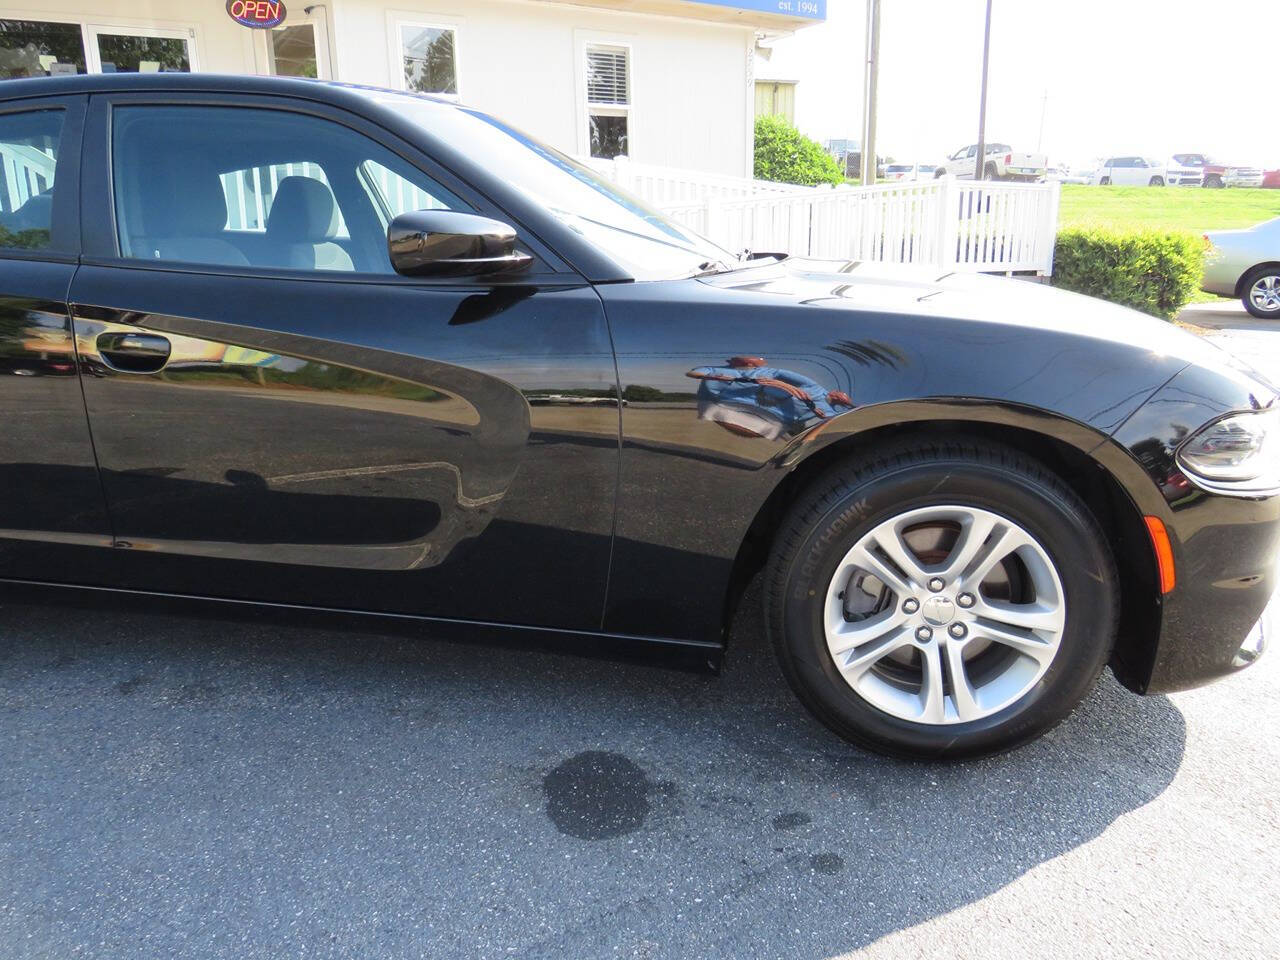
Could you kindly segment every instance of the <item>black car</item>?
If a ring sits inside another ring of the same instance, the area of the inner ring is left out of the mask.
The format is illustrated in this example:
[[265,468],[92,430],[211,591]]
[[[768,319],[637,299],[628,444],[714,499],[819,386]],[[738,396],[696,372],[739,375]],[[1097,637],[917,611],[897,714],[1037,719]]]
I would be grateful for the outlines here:
[[113,597],[141,593],[425,623],[433,633],[500,634],[517,643],[560,638],[605,652],[658,649],[717,668],[741,589],[761,569],[766,620],[784,674],[807,707],[842,736],[886,753],[935,757],[985,753],[1033,738],[1069,713],[1107,665],[1137,693],[1201,684],[1255,660],[1275,575],[1280,456],[1275,388],[1202,341],[1135,313],[1019,281],[725,252],[571,160],[482,112],[413,95],[300,80],[162,74],[18,80],[0,90],[0,405],[0,575],[14,596],[57,585]]

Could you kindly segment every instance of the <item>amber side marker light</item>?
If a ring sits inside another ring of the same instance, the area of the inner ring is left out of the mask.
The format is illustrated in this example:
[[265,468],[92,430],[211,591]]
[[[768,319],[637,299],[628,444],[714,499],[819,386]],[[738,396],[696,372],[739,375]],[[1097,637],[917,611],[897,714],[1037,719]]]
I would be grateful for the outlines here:
[[1176,581],[1174,561],[1171,545],[1167,532],[1163,523],[1157,516],[1145,516],[1144,518],[1152,543],[1157,562],[1161,590],[1161,594],[1168,594],[1174,589]]

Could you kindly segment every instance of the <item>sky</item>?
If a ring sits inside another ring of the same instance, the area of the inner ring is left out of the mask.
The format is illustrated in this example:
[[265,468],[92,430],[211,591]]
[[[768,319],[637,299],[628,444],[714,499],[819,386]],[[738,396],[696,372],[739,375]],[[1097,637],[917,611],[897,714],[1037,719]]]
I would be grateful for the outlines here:
[[[994,0],[986,140],[1010,143],[1014,149],[1036,151],[1038,141],[1051,160],[1082,168],[1103,155],[1138,154],[1166,159],[1172,152],[1204,152],[1224,161],[1280,169],[1280,0]],[[882,0],[877,153],[900,160],[930,162],[977,140],[984,0]],[[756,76],[798,80],[796,125],[815,139],[861,137],[865,16],[865,0],[828,0],[827,20],[775,43],[770,61],[756,60]]]

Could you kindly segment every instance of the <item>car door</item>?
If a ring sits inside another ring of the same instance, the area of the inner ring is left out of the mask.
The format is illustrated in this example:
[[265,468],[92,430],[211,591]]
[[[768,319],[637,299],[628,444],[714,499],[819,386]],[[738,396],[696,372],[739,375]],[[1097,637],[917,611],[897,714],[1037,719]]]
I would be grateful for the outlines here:
[[1145,185],[1147,180],[1145,161],[1139,157],[1128,157],[1123,159],[1123,166],[1120,172],[1121,176],[1118,182],[1127,186]]
[[0,578],[94,583],[111,558],[111,537],[84,412],[67,301],[79,246],[77,213],[79,145],[86,99],[82,97],[49,97],[0,101]]
[[607,573],[618,455],[617,378],[599,296],[536,239],[519,234],[534,268],[513,282],[409,279],[392,273],[386,251],[386,224],[393,214],[430,206],[503,215],[405,143],[346,111],[237,96],[93,97],[86,140],[93,173],[85,188],[86,254],[71,293],[76,337],[87,366],[85,398],[114,526],[121,585],[187,594],[570,628],[599,627]]

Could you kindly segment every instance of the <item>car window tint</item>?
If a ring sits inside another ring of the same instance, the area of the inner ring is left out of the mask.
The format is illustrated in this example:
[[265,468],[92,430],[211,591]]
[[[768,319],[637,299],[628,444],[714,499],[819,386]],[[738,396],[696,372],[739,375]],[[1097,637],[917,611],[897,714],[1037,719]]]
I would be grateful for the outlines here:
[[0,247],[12,249],[43,249],[52,245],[52,215],[56,164],[63,118],[62,110],[42,110],[0,115]]
[[464,202],[396,154],[366,136],[328,119],[260,107],[158,106],[122,106],[113,112],[113,178],[117,233],[121,256],[126,258],[232,267],[391,274],[386,246],[386,226],[392,216],[416,208],[472,210]]

